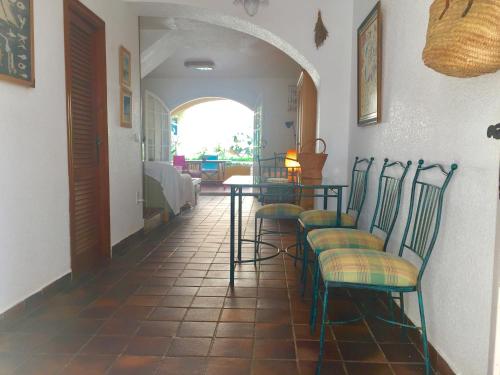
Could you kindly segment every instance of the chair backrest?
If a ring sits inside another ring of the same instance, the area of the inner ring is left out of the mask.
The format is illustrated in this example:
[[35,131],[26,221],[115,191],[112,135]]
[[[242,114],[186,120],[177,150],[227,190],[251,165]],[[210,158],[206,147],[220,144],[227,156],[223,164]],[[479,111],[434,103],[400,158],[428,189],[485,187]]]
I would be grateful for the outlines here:
[[289,168],[285,166],[285,154],[275,154],[275,156],[270,158],[258,158],[258,175],[261,182],[267,182],[272,186],[266,187],[261,187],[259,199],[262,204],[279,203],[300,203],[300,196],[297,179],[294,173],[294,168]]
[[201,167],[203,171],[218,171],[219,164],[217,163],[211,163],[208,161],[217,161],[218,159],[218,155],[205,155],[203,158],[203,163],[202,161]]
[[385,251],[393,230],[399,211],[404,183],[407,173],[413,163],[409,161],[405,164],[399,161],[390,162],[386,157],[380,174],[377,200],[371,225],[370,232],[372,233],[376,230],[385,234],[384,251]]
[[369,159],[360,159],[356,157],[352,172],[350,194],[347,209],[347,214],[355,214],[355,226],[357,226],[365,201],[367,190],[369,172],[373,163],[374,159],[373,157]]
[[[405,250],[411,251],[419,257],[422,261],[418,279],[420,281],[431,255],[438,236],[440,225],[445,192],[450,181],[458,167],[457,164],[452,164],[448,171],[441,164],[435,164],[424,166],[424,161],[420,160],[413,182],[411,196],[409,212],[406,226],[400,248],[399,256],[403,256]],[[441,182],[437,184],[423,181],[422,172],[430,171],[435,169],[443,175],[440,176]]]
[[184,168],[187,168],[187,163],[184,155],[175,155],[173,158],[173,165],[176,166],[180,166]]

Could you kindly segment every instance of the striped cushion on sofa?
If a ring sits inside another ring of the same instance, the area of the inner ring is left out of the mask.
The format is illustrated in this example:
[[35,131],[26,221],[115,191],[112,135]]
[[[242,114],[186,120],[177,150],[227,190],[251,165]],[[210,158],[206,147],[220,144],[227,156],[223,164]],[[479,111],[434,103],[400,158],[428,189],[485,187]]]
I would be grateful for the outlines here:
[[411,263],[395,255],[374,250],[362,249],[336,249],[322,252],[319,256],[319,263],[322,276],[324,281],[369,285],[396,287],[412,287],[416,285],[418,274],[418,269]]
[[309,232],[307,238],[312,250],[317,254],[330,249],[346,248],[369,249],[383,251],[384,249],[384,241],[375,235],[368,232],[355,229],[329,228],[327,229],[319,229]]

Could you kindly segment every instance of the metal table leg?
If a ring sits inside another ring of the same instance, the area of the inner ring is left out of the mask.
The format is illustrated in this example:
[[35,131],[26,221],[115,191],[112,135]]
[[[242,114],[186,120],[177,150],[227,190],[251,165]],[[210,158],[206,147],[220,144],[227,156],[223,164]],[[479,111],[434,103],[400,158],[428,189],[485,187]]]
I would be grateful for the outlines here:
[[242,207],[243,189],[241,186],[239,190],[238,201],[238,261],[241,261],[242,257]]
[[230,286],[234,288],[235,258],[235,222],[234,224],[235,216],[235,201],[236,187],[231,185],[230,204]]

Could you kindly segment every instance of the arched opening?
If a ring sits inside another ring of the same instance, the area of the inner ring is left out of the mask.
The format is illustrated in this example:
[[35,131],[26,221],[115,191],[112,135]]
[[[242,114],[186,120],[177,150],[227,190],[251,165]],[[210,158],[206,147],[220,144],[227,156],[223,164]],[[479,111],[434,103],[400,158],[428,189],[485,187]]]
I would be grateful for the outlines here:
[[172,155],[182,155],[189,160],[201,160],[208,155],[215,155],[218,159],[238,163],[252,163],[254,155],[254,111],[246,106],[234,100],[222,98],[199,98],[179,106],[171,112],[172,122],[172,134],[171,151]]

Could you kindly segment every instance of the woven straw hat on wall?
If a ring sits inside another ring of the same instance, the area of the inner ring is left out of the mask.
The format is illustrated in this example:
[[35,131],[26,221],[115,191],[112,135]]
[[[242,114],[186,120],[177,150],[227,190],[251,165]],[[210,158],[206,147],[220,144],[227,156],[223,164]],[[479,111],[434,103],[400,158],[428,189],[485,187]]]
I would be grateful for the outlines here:
[[435,0],[431,6],[429,25],[427,35],[427,42],[423,54],[423,58],[425,65],[443,74],[456,77],[473,77],[494,72],[500,69],[500,0]]

